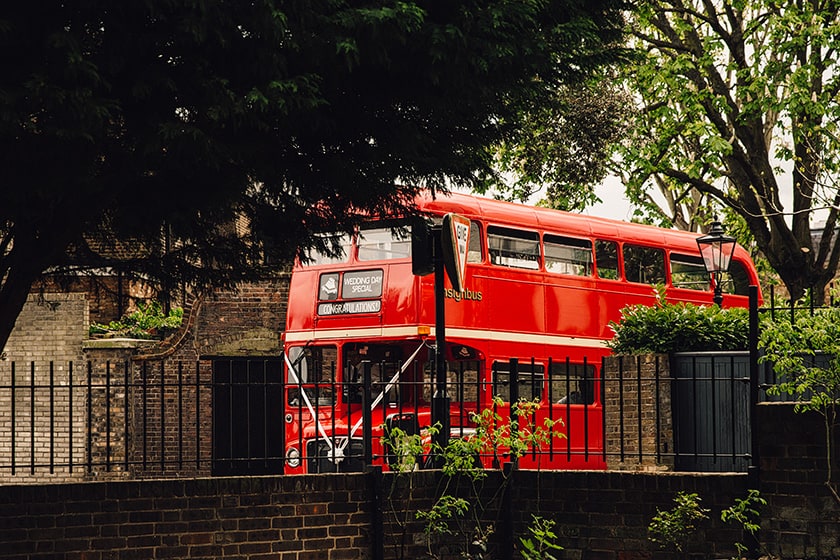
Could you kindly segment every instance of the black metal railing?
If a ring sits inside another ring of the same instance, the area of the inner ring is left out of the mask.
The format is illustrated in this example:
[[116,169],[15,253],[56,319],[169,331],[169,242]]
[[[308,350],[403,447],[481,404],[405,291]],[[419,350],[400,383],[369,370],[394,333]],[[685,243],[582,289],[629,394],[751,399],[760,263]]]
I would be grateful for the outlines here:
[[[360,382],[337,382],[332,372],[315,383],[286,382],[287,372],[281,359],[245,358],[215,358],[191,362],[169,361],[48,364],[0,362],[0,481],[58,477],[85,478],[299,473],[285,453],[291,447],[297,448],[310,472],[363,469],[367,464],[396,461],[397,450],[382,443],[383,425],[399,426],[405,433],[420,433],[433,422],[426,405],[435,389],[433,372],[414,371],[394,385],[388,375],[370,373],[390,371],[384,365],[368,364]],[[497,364],[489,380],[477,374],[477,363],[451,368],[447,387],[453,403],[450,438],[466,438],[475,432],[478,395],[502,393],[506,402],[489,404],[494,430],[502,434],[510,417],[521,419],[514,427],[525,435],[546,418],[556,423],[541,446],[531,445],[519,460],[519,468],[635,468],[639,466],[685,470],[743,470],[750,459],[749,431],[741,429],[750,423],[749,376],[745,355],[711,355],[703,353],[641,363],[642,358],[618,357],[575,364],[564,358],[541,364],[531,360],[511,360]],[[507,446],[497,442],[483,449],[479,458],[486,467],[510,461]],[[541,400],[541,409],[519,418],[516,398]],[[287,425],[305,425],[312,416],[321,418],[321,428],[286,432]],[[429,455],[417,458],[422,466],[436,465]],[[352,407],[335,408],[339,401],[352,401]]]

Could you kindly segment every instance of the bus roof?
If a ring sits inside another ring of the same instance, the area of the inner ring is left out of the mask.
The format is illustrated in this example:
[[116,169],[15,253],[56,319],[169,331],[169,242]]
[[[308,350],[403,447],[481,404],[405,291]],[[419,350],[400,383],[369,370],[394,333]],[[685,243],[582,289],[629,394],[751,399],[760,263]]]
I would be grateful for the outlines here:
[[[668,247],[699,254],[696,241],[699,234],[691,232],[586,215],[553,209],[539,207],[453,192],[446,195],[438,195],[433,200],[428,194],[418,199],[418,210],[439,213],[453,212],[475,219],[480,219],[489,223],[556,232],[571,236],[592,237],[605,237],[642,244]],[[738,247],[737,253],[741,258],[750,259],[742,247]]]

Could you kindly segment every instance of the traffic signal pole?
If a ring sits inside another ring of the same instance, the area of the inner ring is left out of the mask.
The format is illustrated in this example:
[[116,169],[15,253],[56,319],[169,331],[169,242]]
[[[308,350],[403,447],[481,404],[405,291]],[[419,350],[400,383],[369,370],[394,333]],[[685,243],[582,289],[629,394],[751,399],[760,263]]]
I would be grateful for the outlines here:
[[435,442],[443,449],[448,443],[450,432],[450,400],[447,393],[447,387],[445,325],[445,306],[444,269],[441,226],[432,226],[434,265],[435,319],[435,390],[432,400],[432,424],[439,426],[439,431],[435,437]]

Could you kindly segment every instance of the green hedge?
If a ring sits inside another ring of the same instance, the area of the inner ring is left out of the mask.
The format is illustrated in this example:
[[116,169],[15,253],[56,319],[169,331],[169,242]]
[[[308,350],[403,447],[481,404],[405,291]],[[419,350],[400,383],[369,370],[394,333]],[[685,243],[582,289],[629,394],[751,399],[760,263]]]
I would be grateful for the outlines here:
[[625,307],[621,312],[622,316],[620,322],[610,322],[615,335],[608,345],[617,354],[666,353],[692,351],[746,350],[748,346],[749,324],[748,310],[741,308],[722,309],[715,306],[701,306],[683,303],[670,304],[666,303],[653,306],[638,305]]

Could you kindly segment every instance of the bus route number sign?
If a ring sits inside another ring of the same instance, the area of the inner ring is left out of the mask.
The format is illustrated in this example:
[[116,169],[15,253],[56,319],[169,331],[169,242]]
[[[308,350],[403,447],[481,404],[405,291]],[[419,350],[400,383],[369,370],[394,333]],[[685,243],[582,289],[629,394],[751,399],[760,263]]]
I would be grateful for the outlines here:
[[441,238],[444,267],[454,290],[460,292],[464,291],[465,268],[469,243],[470,225],[470,219],[454,213],[447,213],[443,219]]

